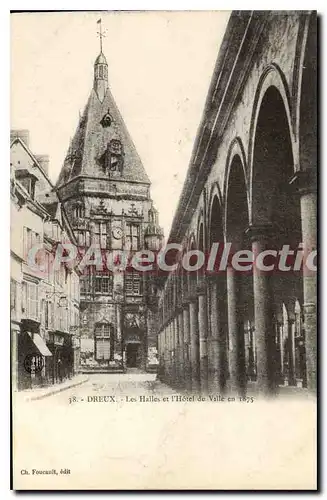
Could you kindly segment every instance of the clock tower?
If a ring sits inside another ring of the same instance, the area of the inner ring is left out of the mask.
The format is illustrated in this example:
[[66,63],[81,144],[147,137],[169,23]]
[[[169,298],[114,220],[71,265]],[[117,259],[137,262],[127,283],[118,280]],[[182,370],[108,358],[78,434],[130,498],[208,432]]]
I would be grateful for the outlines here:
[[[94,78],[92,90],[69,147],[56,185],[57,189],[77,238],[79,247],[86,249],[92,244],[99,245],[102,253],[118,250],[138,251],[148,248],[158,250],[163,242],[163,234],[158,223],[158,216],[150,196],[150,182],[108,85],[108,65],[102,50],[94,62]],[[118,371],[134,368],[148,369],[155,359],[156,345],[155,325],[156,321],[156,304],[152,299],[155,292],[155,283],[151,276],[131,271],[113,273],[107,270],[98,271],[94,266],[86,268],[81,278],[80,298],[81,320],[80,324],[81,344],[81,363],[85,370]]]

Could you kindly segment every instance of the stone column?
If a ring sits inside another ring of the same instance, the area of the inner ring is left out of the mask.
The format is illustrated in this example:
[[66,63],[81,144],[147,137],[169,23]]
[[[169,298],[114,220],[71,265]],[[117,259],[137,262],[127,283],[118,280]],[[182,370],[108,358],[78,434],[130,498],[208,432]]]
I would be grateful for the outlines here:
[[189,304],[184,304],[183,311],[183,323],[184,349],[185,371],[185,387],[187,391],[190,391],[192,387],[191,359],[190,352],[190,319]]
[[166,373],[166,383],[170,384],[170,365],[171,367],[170,358],[170,330],[169,325],[167,322],[166,329]]
[[178,388],[179,387],[180,383],[180,365],[179,358],[180,356],[179,339],[178,327],[177,314],[174,318],[173,322],[174,326],[174,336],[175,354],[174,358],[175,374],[175,384]]
[[208,393],[208,354],[207,349],[208,327],[208,321],[207,300],[206,289],[203,284],[198,291],[198,312],[199,334],[199,351],[200,373],[200,386],[203,393]]
[[278,383],[284,385],[284,362],[283,339],[283,328],[282,323],[278,318],[276,321],[276,354],[277,358],[276,363],[278,371],[277,376]]
[[317,189],[315,168],[310,169],[297,172],[289,182],[295,189],[300,196],[302,235],[304,261],[303,270],[303,279],[304,301],[303,307],[304,313],[305,344],[306,354],[306,365],[307,385],[308,389],[315,392],[317,385],[317,328],[316,307],[317,301],[316,278],[316,271],[309,270],[306,264],[307,258],[312,251],[316,250],[317,244],[317,230],[316,226],[317,222],[317,201],[316,197]]
[[250,342],[249,359],[249,377],[252,382],[256,379],[256,351],[255,334],[253,324],[250,320],[249,337]]
[[185,370],[184,349],[184,336],[183,327],[184,329],[183,320],[183,311],[179,310],[177,317],[178,332],[179,342],[179,372],[180,378],[179,376],[180,387],[183,388],[185,387]]
[[252,248],[254,256],[253,273],[254,299],[255,326],[257,353],[257,384],[259,392],[266,395],[273,394],[276,390],[276,379],[274,371],[275,349],[275,336],[272,309],[272,298],[270,286],[270,279],[269,272],[258,268],[256,261],[257,256],[267,249],[271,248],[270,242],[272,231],[272,225],[265,225],[261,226],[251,226],[248,231],[252,240]]
[[294,327],[295,321],[293,318],[289,318],[288,321],[288,336],[287,340],[288,352],[288,385],[291,386],[296,386],[295,367],[295,354],[294,331]]
[[158,369],[158,378],[161,380],[162,361],[161,356],[161,331],[160,331],[157,336],[157,343],[158,361],[159,362]]
[[166,383],[170,384],[170,330],[168,322],[166,325]]
[[168,358],[167,354],[168,350],[168,342],[167,329],[167,325],[165,325],[163,332],[163,351],[164,363],[164,367],[163,374],[165,383],[167,383],[168,377],[168,371],[167,373],[168,365]]
[[166,330],[162,329],[160,335],[160,367],[159,365],[160,371],[160,379],[163,381],[165,378],[165,331]]
[[210,336],[208,350],[208,367],[209,389],[210,392],[215,392],[220,390],[220,358],[219,327],[218,295],[218,287],[217,278],[215,277],[211,279],[210,286],[210,307],[211,311],[210,318]]
[[198,392],[200,389],[200,384],[199,361],[199,336],[198,313],[197,300],[193,299],[189,304],[190,328],[191,366],[192,392]]
[[169,324],[170,334],[170,383],[173,387],[175,383],[175,362],[174,358],[175,354],[174,337],[174,327],[173,320],[171,319]]
[[244,395],[246,391],[245,355],[244,344],[244,319],[242,299],[242,281],[241,283],[242,276],[236,273],[232,266],[228,266],[227,271],[227,288],[228,310],[229,345],[229,363],[231,390],[240,394],[240,395]]

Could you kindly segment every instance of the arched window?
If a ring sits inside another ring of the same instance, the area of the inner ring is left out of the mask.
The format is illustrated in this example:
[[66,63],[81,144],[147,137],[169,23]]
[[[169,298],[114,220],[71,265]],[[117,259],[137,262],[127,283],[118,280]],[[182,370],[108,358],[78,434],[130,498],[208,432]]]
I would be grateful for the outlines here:
[[83,204],[81,202],[77,202],[74,206],[73,211],[73,216],[76,218],[82,218],[85,216],[85,212]]

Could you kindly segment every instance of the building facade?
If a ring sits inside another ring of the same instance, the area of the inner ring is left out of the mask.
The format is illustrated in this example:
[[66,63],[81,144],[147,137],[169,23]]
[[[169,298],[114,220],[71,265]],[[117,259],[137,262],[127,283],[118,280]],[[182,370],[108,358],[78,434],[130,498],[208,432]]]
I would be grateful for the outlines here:
[[[92,246],[99,248],[102,255],[116,250],[137,251],[145,248],[156,250],[161,246],[163,236],[158,221],[158,215],[150,196],[150,182],[120,113],[108,86],[108,65],[102,50],[95,62],[93,88],[70,145],[56,187],[77,238],[80,251],[86,250]],[[100,270],[93,266],[87,266],[81,278],[81,333],[82,369],[117,370],[123,370],[129,367],[148,367],[155,352],[157,344],[155,328],[156,316],[156,304],[151,300],[153,283],[148,277],[137,272],[112,272],[107,268]]]
[[[11,131],[11,321],[12,378],[14,390],[29,389],[37,386],[53,384],[73,375],[78,370],[79,362],[79,275],[77,271],[62,264],[57,269],[54,265],[56,250],[59,243],[77,243],[61,203],[48,176],[48,157],[34,155],[29,148],[29,135],[27,130]],[[29,260],[28,255],[35,249],[34,257]]]
[[181,244],[183,249],[177,262],[178,268],[169,274],[162,289],[159,306],[160,324],[158,334],[159,356],[159,373],[162,380],[174,386],[193,391],[234,391],[245,394],[249,386],[263,394],[275,393],[281,385],[297,386],[316,390],[316,347],[316,275],[303,267],[303,272],[268,273],[254,267],[247,273],[237,273],[230,264],[225,271],[208,276],[184,272],[181,262],[183,252],[198,249],[208,253],[214,243],[232,244],[234,251],[252,250],[254,254],[288,245],[294,252],[302,246],[304,257],[316,249],[317,91],[317,41],[316,14],[309,12],[232,12],[217,60],[187,175],[174,219],[168,242]]

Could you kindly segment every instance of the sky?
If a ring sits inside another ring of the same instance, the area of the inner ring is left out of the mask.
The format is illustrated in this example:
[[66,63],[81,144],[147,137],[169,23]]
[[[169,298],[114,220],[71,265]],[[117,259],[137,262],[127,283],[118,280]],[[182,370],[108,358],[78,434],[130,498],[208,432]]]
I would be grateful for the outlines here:
[[30,148],[34,154],[48,154],[50,158],[49,176],[53,182],[57,180],[70,140],[76,129],[80,112],[84,109],[93,84],[93,64],[99,52],[99,44],[97,19],[101,18],[104,32],[103,50],[108,62],[109,86],[111,90],[151,181],[151,196],[159,213],[160,223],[167,238],[185,178],[215,63],[230,13],[226,11],[174,12],[88,12],[28,13],[11,15],[11,129],[28,129],[30,133]]

